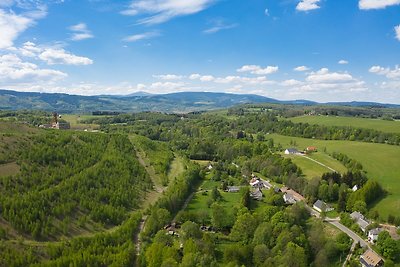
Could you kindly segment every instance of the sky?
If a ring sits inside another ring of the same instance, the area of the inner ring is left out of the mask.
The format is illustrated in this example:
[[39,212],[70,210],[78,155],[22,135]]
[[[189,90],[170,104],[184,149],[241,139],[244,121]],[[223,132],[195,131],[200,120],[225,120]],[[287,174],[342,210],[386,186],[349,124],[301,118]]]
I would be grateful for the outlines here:
[[337,101],[369,101],[400,104],[400,0],[117,0],[0,0],[0,88],[9,90],[92,95],[124,95],[139,91],[157,94],[186,91],[225,92],[243,94],[256,94],[283,100],[305,99],[322,102]]

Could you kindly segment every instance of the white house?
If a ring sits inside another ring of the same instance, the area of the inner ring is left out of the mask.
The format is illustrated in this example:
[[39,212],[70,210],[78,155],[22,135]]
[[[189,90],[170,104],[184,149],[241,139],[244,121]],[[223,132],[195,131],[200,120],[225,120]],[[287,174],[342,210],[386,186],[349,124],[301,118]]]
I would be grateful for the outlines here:
[[328,212],[333,210],[335,209],[331,207],[321,200],[318,200],[314,203],[313,208],[316,210],[320,212]]
[[358,186],[356,185],[354,185],[354,187],[352,189],[353,193],[354,192],[358,190]]
[[285,154],[287,155],[292,154],[299,154],[300,153],[297,149],[293,148],[288,148],[285,150]]
[[383,231],[383,229],[381,228],[373,228],[375,229],[371,229],[368,233],[368,241],[371,243],[375,243],[373,242],[377,241],[379,233]]
[[295,198],[293,197],[294,196],[288,193],[285,193],[283,196],[283,198],[286,204],[295,204],[297,202]]

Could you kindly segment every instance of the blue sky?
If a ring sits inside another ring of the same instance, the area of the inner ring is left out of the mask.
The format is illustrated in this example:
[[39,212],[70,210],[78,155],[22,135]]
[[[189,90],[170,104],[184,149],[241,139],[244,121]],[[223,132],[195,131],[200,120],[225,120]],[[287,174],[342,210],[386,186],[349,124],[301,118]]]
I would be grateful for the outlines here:
[[258,94],[279,99],[306,99],[318,101],[375,101],[400,104],[400,13],[400,0],[179,0],[139,0],[121,1],[99,0],[0,0],[0,88],[24,91],[57,92],[86,95],[107,94],[127,94],[137,91],[160,93],[184,91],[202,91]]

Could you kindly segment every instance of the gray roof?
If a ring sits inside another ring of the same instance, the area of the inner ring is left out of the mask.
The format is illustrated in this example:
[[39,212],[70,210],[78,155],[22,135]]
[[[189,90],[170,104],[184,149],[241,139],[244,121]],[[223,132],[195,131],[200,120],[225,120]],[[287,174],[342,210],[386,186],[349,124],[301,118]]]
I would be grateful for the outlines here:
[[293,148],[287,148],[287,151],[290,153],[298,153],[299,151],[297,149]]
[[322,210],[325,206],[326,208],[326,204],[322,201],[320,200],[318,200],[314,203],[313,207],[314,206]]
[[378,234],[384,230],[381,228],[373,228],[375,229],[371,229],[369,232],[369,234],[376,235],[380,235]]
[[351,212],[350,217],[354,220],[364,219],[364,217],[360,212],[356,211],[352,213]]
[[367,220],[363,219],[359,219],[358,221],[357,219],[357,224],[359,225],[361,229],[366,229],[369,225],[370,224]]

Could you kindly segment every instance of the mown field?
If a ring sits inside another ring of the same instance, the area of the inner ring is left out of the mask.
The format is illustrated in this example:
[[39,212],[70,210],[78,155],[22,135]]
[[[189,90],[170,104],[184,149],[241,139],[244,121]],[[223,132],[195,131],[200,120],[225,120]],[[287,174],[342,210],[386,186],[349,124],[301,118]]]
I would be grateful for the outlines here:
[[367,172],[367,176],[371,179],[375,179],[381,183],[384,189],[388,191],[388,195],[372,208],[378,211],[382,218],[386,219],[388,215],[396,211],[400,211],[400,147],[390,145],[361,142],[349,141],[323,140],[309,139],[272,134],[267,137],[269,138],[273,138],[275,142],[282,144],[283,148],[289,147],[293,147],[293,142],[295,142],[297,147],[301,149],[308,146],[316,146],[321,152],[326,148],[326,153],[339,152],[345,154],[361,163]]
[[[321,163],[319,164],[305,157],[296,155],[283,155],[284,157],[289,158],[298,166],[301,168],[306,178],[310,179],[314,177],[321,177],[324,173],[328,172],[332,172],[333,169],[339,173],[343,173],[347,171],[347,170],[341,163],[327,155],[320,152],[318,152],[311,155],[307,155],[307,157],[311,158]],[[321,165],[322,164],[326,165],[327,167]],[[330,166],[331,169],[326,168]]]
[[389,133],[400,133],[400,121],[389,121],[378,119],[359,118],[353,117],[328,116],[301,116],[299,117],[290,118],[291,121],[295,123],[302,123],[315,124],[329,126],[350,126],[354,127],[359,128],[373,129]]
[[63,119],[70,123],[72,129],[77,129],[81,130],[85,129],[96,130],[99,128],[99,125],[95,124],[88,124],[82,123],[82,121],[95,117],[100,117],[102,116],[83,115],[69,114],[65,114],[67,115],[62,115],[62,119]]

